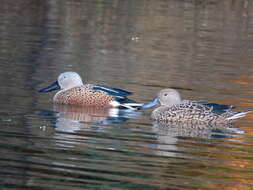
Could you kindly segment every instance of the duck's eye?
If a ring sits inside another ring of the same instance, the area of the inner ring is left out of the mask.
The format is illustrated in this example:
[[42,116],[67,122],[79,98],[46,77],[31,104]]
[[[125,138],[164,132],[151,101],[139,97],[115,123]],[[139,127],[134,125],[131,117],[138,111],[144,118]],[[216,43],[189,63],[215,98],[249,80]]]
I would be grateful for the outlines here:
[[167,96],[169,94],[165,93],[164,96]]

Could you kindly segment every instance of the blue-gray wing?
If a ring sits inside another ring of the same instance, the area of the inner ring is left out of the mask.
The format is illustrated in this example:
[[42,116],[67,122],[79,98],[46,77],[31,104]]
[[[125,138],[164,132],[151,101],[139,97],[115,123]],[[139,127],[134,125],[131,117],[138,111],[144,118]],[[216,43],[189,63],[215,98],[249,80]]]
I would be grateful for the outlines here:
[[226,112],[236,107],[232,105],[226,105],[214,103],[205,102],[201,101],[193,101],[185,100],[179,105],[182,109],[182,107],[186,109],[199,110],[208,110],[212,112],[213,113],[217,114],[221,114]]
[[109,87],[110,86],[96,84],[96,85],[93,86],[93,89],[96,90],[100,90],[107,93],[107,94],[118,97],[118,98],[122,97],[126,97],[127,96],[132,95],[132,93],[121,89]]
[[201,105],[206,106],[212,109],[212,112],[217,114],[221,114],[226,112],[236,107],[233,105],[227,105],[214,103],[204,102],[199,102]]

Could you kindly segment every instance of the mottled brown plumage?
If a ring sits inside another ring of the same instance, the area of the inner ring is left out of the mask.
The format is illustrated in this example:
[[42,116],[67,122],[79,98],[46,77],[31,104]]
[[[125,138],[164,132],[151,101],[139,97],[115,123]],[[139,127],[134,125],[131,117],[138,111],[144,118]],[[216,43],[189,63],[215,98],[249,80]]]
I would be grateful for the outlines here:
[[114,100],[113,96],[111,96],[104,92],[95,90],[92,89],[92,85],[88,84],[86,85],[84,85],[77,87],[72,88],[68,90],[59,91],[54,97],[54,102],[58,104],[66,104],[75,105],[92,106],[96,106],[111,107],[113,106],[109,104]]
[[225,112],[221,114],[219,113],[215,113],[215,112],[212,107],[200,104],[200,103],[192,101],[183,101],[180,103],[169,106],[161,106],[153,111],[151,117],[155,120],[172,122],[181,121],[185,122],[188,121],[199,123],[227,123],[230,121],[229,118],[235,115],[238,112],[225,111]]

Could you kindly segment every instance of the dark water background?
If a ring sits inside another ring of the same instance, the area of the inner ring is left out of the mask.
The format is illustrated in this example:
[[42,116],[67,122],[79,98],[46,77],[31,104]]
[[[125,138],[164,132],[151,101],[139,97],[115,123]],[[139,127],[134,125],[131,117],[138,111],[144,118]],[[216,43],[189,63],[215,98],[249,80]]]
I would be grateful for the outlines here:
[[204,100],[237,105],[239,110],[253,110],[253,1],[247,0],[158,0],[154,1],[144,0],[72,0],[67,1],[53,0],[14,0],[10,1],[0,0],[0,124],[0,189],[7,189],[223,189],[253,189],[253,114],[248,115],[245,119],[238,121],[230,130],[225,126],[221,129],[197,129],[193,126],[165,126],[154,124],[149,119],[150,111],[133,113],[123,113],[123,117],[116,118],[111,110],[60,106],[54,106],[52,100],[53,94],[38,94],[37,90],[56,80],[59,73],[70,70],[78,72],[86,81],[105,84],[135,92],[131,99],[143,102],[151,100],[160,89],[168,87],[177,88],[185,99]]

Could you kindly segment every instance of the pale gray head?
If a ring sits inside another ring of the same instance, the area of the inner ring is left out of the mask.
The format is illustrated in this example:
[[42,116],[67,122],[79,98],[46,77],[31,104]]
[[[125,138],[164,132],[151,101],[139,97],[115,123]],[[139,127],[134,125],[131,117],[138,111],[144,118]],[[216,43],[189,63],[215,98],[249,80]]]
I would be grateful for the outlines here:
[[83,85],[83,84],[82,80],[78,73],[74,72],[63,72],[65,73],[61,73],[58,78],[58,82],[61,89],[65,90],[75,87]]
[[39,90],[39,92],[44,93],[49,92],[55,90],[61,89],[63,90],[67,90],[71,88],[83,85],[83,83],[81,77],[75,72],[64,72],[59,75],[58,80],[47,87]]
[[180,95],[179,94],[176,90],[168,88],[166,89],[164,89],[159,92],[156,98],[155,98],[149,102],[143,105],[141,108],[144,109],[150,108],[155,106],[159,103],[163,106],[170,106],[174,104],[180,103],[181,101]]
[[174,104],[180,103],[181,102],[181,98],[179,93],[175,90],[170,88],[165,89],[161,90],[158,94],[158,99],[159,101],[162,106],[170,106]]

